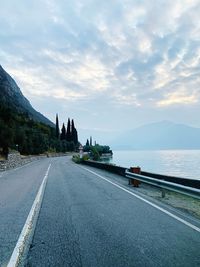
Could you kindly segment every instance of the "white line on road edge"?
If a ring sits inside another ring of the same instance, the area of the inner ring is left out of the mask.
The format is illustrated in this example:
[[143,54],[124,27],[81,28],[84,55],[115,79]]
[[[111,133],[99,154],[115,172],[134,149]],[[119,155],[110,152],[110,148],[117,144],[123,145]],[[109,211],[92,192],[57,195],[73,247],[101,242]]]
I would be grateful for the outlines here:
[[95,175],[111,184],[132,195],[148,204],[157,209],[161,211],[171,217],[186,225],[194,230],[197,230],[195,231],[200,232],[200,228],[184,220],[168,211],[149,201],[134,193],[113,182],[104,177],[100,175],[95,172],[83,167],[79,167]]
[[22,262],[22,258],[23,260],[25,255],[24,255],[27,251],[31,241],[39,213],[43,197],[48,175],[51,165],[50,163],[46,172],[35,199],[33,203],[32,207],[27,218],[18,240],[11,257],[7,266],[8,267],[14,267],[18,266],[23,263]]

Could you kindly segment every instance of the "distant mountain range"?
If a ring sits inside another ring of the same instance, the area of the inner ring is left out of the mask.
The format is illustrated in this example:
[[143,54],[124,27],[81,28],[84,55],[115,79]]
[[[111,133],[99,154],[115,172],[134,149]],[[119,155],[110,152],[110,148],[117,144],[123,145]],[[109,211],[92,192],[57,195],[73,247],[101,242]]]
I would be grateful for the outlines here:
[[55,127],[55,125],[48,119],[40,113],[35,110],[31,105],[29,101],[24,97],[20,89],[17,85],[13,78],[3,69],[1,65],[0,66],[0,105],[3,105],[8,107],[18,113],[23,113],[27,115],[32,119],[36,121],[44,123],[50,126]]
[[169,121],[163,121],[156,123],[148,124],[132,130],[122,133],[118,138],[113,140],[110,144],[113,149],[125,149],[132,150],[130,149],[140,150],[173,149],[200,149],[200,128],[196,128],[181,124],[177,124]]

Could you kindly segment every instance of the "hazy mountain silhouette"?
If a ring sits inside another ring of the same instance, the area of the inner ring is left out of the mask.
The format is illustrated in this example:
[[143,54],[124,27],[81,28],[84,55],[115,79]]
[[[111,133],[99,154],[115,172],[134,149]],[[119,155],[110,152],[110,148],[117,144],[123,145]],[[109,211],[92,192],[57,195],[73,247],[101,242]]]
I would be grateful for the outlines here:
[[1,65],[0,66],[0,105],[3,105],[8,107],[14,111],[14,112],[27,114],[31,119],[47,124],[54,127],[55,125],[48,119],[40,113],[35,110],[31,105],[29,101],[24,97],[20,89],[17,85],[13,78],[3,69]]
[[142,126],[138,128],[129,131],[122,134],[120,137],[113,141],[111,145],[113,149],[139,149],[137,150],[144,149],[150,150],[157,149],[200,149],[200,128],[196,128],[181,124],[177,124],[169,121],[161,121],[163,122],[154,123]]

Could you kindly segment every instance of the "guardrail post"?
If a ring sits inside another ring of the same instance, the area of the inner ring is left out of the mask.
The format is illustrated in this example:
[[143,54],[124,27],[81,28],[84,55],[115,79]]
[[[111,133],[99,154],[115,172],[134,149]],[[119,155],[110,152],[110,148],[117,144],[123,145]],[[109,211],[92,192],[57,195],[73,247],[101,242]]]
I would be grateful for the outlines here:
[[[166,192],[167,191],[163,188],[161,188],[161,197],[164,198],[165,198]],[[164,181],[164,179],[161,180]]]
[[164,188],[161,189],[161,194],[162,198],[164,198],[166,194],[166,192]]
[[[129,179],[129,185],[133,185],[135,187],[139,187],[140,181],[136,179]],[[130,170],[132,173],[141,174],[141,168],[137,166],[138,167],[130,167]]]

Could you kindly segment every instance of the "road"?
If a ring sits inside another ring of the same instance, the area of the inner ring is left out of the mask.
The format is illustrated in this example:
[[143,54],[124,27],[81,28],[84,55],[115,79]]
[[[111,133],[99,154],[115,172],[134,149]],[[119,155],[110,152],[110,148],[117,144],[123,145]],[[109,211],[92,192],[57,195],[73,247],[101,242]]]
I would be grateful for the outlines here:
[[[30,209],[39,187],[50,162],[51,166],[49,173],[43,201],[31,246],[27,258],[26,266],[82,266],[86,267],[93,266],[181,266],[200,266],[200,232],[190,227],[191,221],[185,223],[177,219],[175,211],[164,212],[162,207],[153,206],[134,195],[129,193],[134,191],[127,185],[126,181],[122,182],[116,175],[92,168],[74,164],[68,156],[59,158],[40,160],[17,170],[6,172],[0,179],[0,266],[5,266],[8,261]],[[197,230],[200,224],[196,222]]]
[[49,159],[44,159],[44,160],[35,162],[27,165],[20,168],[0,173],[0,266],[5,266],[14,248],[29,212],[44,175],[49,164]]

